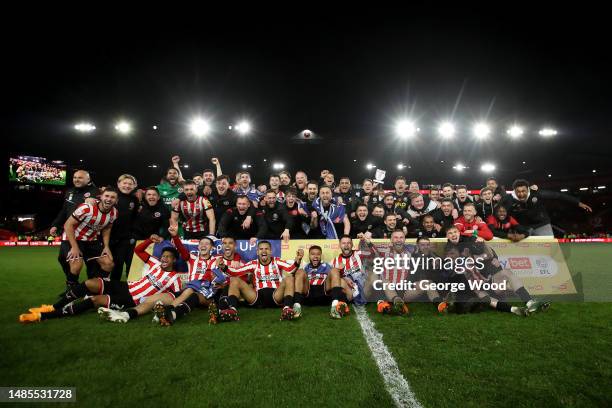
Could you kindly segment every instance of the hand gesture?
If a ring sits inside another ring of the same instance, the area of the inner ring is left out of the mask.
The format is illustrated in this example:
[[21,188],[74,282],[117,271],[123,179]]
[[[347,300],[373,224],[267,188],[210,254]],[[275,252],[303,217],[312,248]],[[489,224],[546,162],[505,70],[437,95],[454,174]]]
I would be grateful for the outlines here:
[[172,237],[173,237],[177,236],[178,232],[178,225],[174,223],[169,226],[168,231]]
[[588,212],[592,212],[592,208],[586,204],[585,204],[581,202],[577,205],[581,208]]
[[171,158],[172,163],[176,165],[180,162],[180,156],[176,155]]
[[211,160],[211,163],[216,166],[217,165],[219,164],[219,159],[215,157],[214,156]]

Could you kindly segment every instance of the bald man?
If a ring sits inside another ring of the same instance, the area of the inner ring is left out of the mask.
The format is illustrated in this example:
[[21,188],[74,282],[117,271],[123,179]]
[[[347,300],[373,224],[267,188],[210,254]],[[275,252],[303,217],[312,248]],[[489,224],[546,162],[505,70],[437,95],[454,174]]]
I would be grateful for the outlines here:
[[[77,170],[73,176],[73,183],[74,187],[67,190],[62,208],[51,225],[50,234],[54,236],[60,235],[64,224],[67,219],[74,211],[76,207],[84,202],[88,199],[94,199],[98,196],[99,192],[98,188],[92,183],[88,172],[84,170]],[[67,268],[65,262],[59,262],[63,269]],[[64,270],[64,273],[69,273],[69,270]]]

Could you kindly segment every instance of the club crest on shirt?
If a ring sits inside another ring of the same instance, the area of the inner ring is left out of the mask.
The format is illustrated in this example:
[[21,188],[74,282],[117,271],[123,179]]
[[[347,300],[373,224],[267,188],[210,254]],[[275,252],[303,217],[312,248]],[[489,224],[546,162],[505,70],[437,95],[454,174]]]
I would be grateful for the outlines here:
[[[85,194],[84,192],[84,197],[87,198],[91,196],[91,193],[87,192]],[[72,195],[71,196],[72,198]]]
[[534,202],[534,204],[537,203],[538,200],[537,197],[533,197],[531,200],[533,204]]
[[135,206],[134,202],[130,202],[129,206],[130,210],[133,210]]
[[157,218],[161,217],[161,213],[160,212],[156,212],[153,214],[155,218]]
[[272,220],[275,221],[279,220],[278,219],[278,214],[274,213],[272,216]]
[[179,187],[177,191],[180,193],[184,192],[183,191],[183,188],[181,187]]

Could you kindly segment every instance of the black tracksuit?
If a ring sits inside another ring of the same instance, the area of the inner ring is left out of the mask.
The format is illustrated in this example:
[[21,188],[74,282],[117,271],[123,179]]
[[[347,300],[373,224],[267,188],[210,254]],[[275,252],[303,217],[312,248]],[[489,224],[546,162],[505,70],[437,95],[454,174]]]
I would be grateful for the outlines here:
[[[263,218],[263,214],[261,210],[250,207],[244,214],[240,214],[237,207],[227,209],[221,218],[218,230],[219,237],[231,237],[237,240],[248,240],[254,237],[257,237],[260,230],[265,229]],[[247,216],[252,216],[252,221],[249,229],[243,229],[242,225]]]
[[224,214],[227,210],[235,207],[236,205],[237,194],[231,190],[228,189],[225,195],[222,196],[218,194],[217,190],[213,188],[213,194],[209,197],[214,210],[215,215],[215,219],[217,223],[217,230],[219,230],[219,223]]
[[162,200],[159,200],[157,204],[151,207],[146,201],[142,203],[134,221],[132,229],[132,236],[136,241],[148,239],[153,234],[159,235],[167,239],[169,235],[168,231],[169,221],[171,214],[166,205],[163,204]]
[[556,192],[541,190],[536,191],[530,190],[530,194],[527,200],[524,202],[518,200],[511,194],[505,196],[502,202],[508,210],[510,215],[514,217],[522,226],[529,228],[537,228],[551,223],[551,221],[544,205],[544,200],[560,200],[577,206],[580,200],[572,196]]
[[258,231],[257,237],[261,239],[279,239],[285,229],[291,230],[293,227],[293,219],[289,216],[285,207],[281,204],[277,202],[272,209],[266,205],[260,208],[262,214],[258,216],[264,220],[263,228]]
[[86,186],[79,188],[73,187],[66,191],[62,208],[50,226],[58,228],[58,236],[61,232],[65,222],[71,215],[78,205],[82,204],[88,198],[98,198],[99,190],[92,182]]
[[350,234],[352,238],[357,238],[358,233],[364,233],[369,232],[373,233],[381,228],[382,220],[380,217],[375,217],[368,215],[363,221],[356,217],[351,220],[351,229]]
[[110,249],[113,256],[114,266],[111,276],[111,280],[121,280],[123,273],[124,264],[128,274],[130,267],[133,254],[135,241],[132,236],[132,228],[137,216],[140,205],[138,199],[132,194],[126,194],[119,192],[116,207],[118,211],[118,216],[112,227],[110,241]]
[[306,239],[307,235],[303,228],[302,224],[305,223],[310,225],[310,216],[309,212],[305,208],[304,211],[309,215],[305,216],[299,213],[299,204],[296,202],[292,208],[289,208],[285,202],[284,206],[285,206],[288,216],[292,219],[292,227],[290,230],[290,239]]
[[434,222],[442,226],[442,231],[441,229],[440,234],[445,234],[447,229],[452,226],[454,226],[454,219],[451,213],[447,216],[445,216],[442,210],[438,208],[429,213],[434,217]]

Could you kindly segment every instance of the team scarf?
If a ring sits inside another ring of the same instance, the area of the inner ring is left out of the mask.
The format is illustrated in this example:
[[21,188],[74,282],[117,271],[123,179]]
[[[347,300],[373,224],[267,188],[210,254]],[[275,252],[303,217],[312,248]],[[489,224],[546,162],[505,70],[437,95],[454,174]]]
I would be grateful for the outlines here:
[[320,216],[319,224],[322,234],[328,239],[339,239],[333,223],[340,223],[344,219],[345,213],[345,208],[344,204],[338,204],[336,200],[333,197],[330,203],[329,209],[325,210],[319,197],[313,202],[312,206]]

